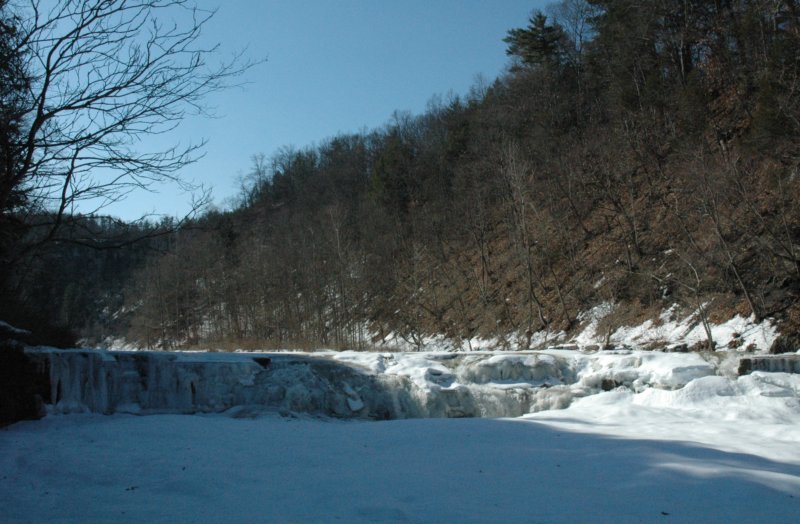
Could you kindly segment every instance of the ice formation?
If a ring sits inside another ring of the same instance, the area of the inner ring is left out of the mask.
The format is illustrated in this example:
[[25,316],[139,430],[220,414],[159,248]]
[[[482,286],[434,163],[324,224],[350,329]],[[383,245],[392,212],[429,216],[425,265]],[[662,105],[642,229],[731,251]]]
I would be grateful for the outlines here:
[[515,417],[539,411],[569,407],[573,399],[621,387],[634,391],[655,388],[670,390],[681,388],[694,379],[717,374],[718,367],[698,354],[671,354],[626,350],[588,354],[568,350],[504,353],[369,353],[355,352],[300,354],[122,352],[37,348],[27,351],[50,378],[49,411],[53,413],[89,412],[104,413],[207,413],[228,411],[236,416],[250,416],[264,410],[285,413],[306,413],[345,418],[382,419],[429,417]]

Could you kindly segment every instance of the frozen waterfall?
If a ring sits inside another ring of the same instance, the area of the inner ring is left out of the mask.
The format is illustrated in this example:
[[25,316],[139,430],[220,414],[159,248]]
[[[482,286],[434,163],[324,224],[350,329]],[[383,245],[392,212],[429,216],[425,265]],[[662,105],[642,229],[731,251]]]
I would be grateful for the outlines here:
[[265,410],[286,414],[303,413],[343,418],[384,419],[427,417],[514,417],[541,410],[565,408],[575,398],[618,387],[640,390],[649,387],[676,390],[695,378],[716,374],[716,367],[698,355],[676,358],[668,354],[626,351],[587,355],[576,351],[558,350],[510,353],[394,353],[329,352],[308,354],[290,353],[208,353],[112,352],[96,350],[61,350],[34,347],[27,352],[49,378],[50,390],[43,395],[51,413],[91,412],[102,413],[201,413],[228,412],[235,416],[251,416]]

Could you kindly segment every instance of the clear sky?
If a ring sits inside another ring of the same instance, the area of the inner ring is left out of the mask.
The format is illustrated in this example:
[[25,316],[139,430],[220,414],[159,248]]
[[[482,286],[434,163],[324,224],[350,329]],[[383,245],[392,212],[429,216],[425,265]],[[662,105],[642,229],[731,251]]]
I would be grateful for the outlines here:
[[[215,204],[223,208],[238,191],[238,178],[250,170],[252,156],[259,153],[270,155],[283,146],[307,147],[339,134],[375,129],[388,123],[394,110],[420,114],[434,95],[466,94],[479,74],[491,81],[509,64],[502,40],[509,29],[526,25],[529,14],[550,2],[541,0],[273,0],[198,0],[198,6],[219,9],[204,31],[203,43],[220,43],[222,57],[246,47],[247,57],[268,60],[245,74],[246,85],[211,96],[208,101],[218,116],[214,119],[191,117],[172,133],[144,142],[158,147],[156,140],[165,140],[172,144],[208,140],[204,158],[183,170],[182,178],[211,187]],[[159,185],[154,193],[136,193],[105,211],[130,221],[147,213],[181,215],[189,209],[190,196],[170,185]]]

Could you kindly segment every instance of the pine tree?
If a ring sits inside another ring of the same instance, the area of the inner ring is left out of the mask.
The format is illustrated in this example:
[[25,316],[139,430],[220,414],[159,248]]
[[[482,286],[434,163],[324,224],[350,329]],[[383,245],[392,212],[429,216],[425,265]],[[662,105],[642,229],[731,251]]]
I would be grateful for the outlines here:
[[25,95],[30,82],[24,65],[24,61],[17,44],[18,35],[16,18],[7,11],[7,1],[0,0],[0,274],[7,275],[8,250],[16,235],[18,229],[12,216],[25,202],[25,189],[20,183],[20,146],[22,138],[21,126],[26,110]]
[[519,28],[508,30],[508,35],[503,41],[508,44],[507,55],[518,57],[526,66],[538,66],[549,64],[558,63],[563,48],[562,43],[565,37],[563,30],[559,24],[547,24],[547,16],[540,11],[536,11],[530,17],[528,27],[524,29]]

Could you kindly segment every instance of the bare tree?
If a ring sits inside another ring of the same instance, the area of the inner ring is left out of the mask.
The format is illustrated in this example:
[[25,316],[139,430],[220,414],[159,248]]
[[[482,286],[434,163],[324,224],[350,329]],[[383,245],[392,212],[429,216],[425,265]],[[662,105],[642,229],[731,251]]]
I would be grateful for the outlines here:
[[575,64],[581,64],[585,45],[594,35],[594,30],[591,22],[592,18],[598,16],[599,8],[586,0],[563,0],[557,3],[548,4],[546,12],[554,22],[560,25],[572,44],[572,49],[568,48],[569,60]]
[[[534,259],[534,251],[538,249],[537,241],[531,228],[530,212],[534,204],[530,189],[532,185],[532,168],[523,155],[517,142],[508,142],[501,151],[502,173],[508,189],[507,195],[508,205],[510,211],[514,242],[525,275],[526,285],[527,320],[525,326],[525,348],[529,348],[533,332],[540,330],[549,330],[550,322],[546,317],[544,304],[537,292],[537,287],[542,287],[542,279]],[[535,324],[538,319],[539,325]]]
[[[20,21],[19,52],[26,60],[31,80],[28,112],[25,116],[20,151],[21,164],[15,175],[14,186],[25,188],[31,196],[29,210],[55,212],[48,235],[52,237],[64,218],[79,209],[94,214],[134,190],[150,188],[155,182],[172,181],[180,183],[179,170],[197,159],[204,143],[168,146],[156,151],[138,151],[138,146],[145,136],[165,133],[175,128],[188,114],[205,112],[203,97],[227,86],[254,63],[242,61],[240,54],[217,64],[208,63],[218,48],[200,46],[201,30],[215,12],[199,10],[187,0],[100,0],[43,2],[31,0],[29,4],[16,6]],[[4,199],[0,198],[0,213],[9,211]]]

